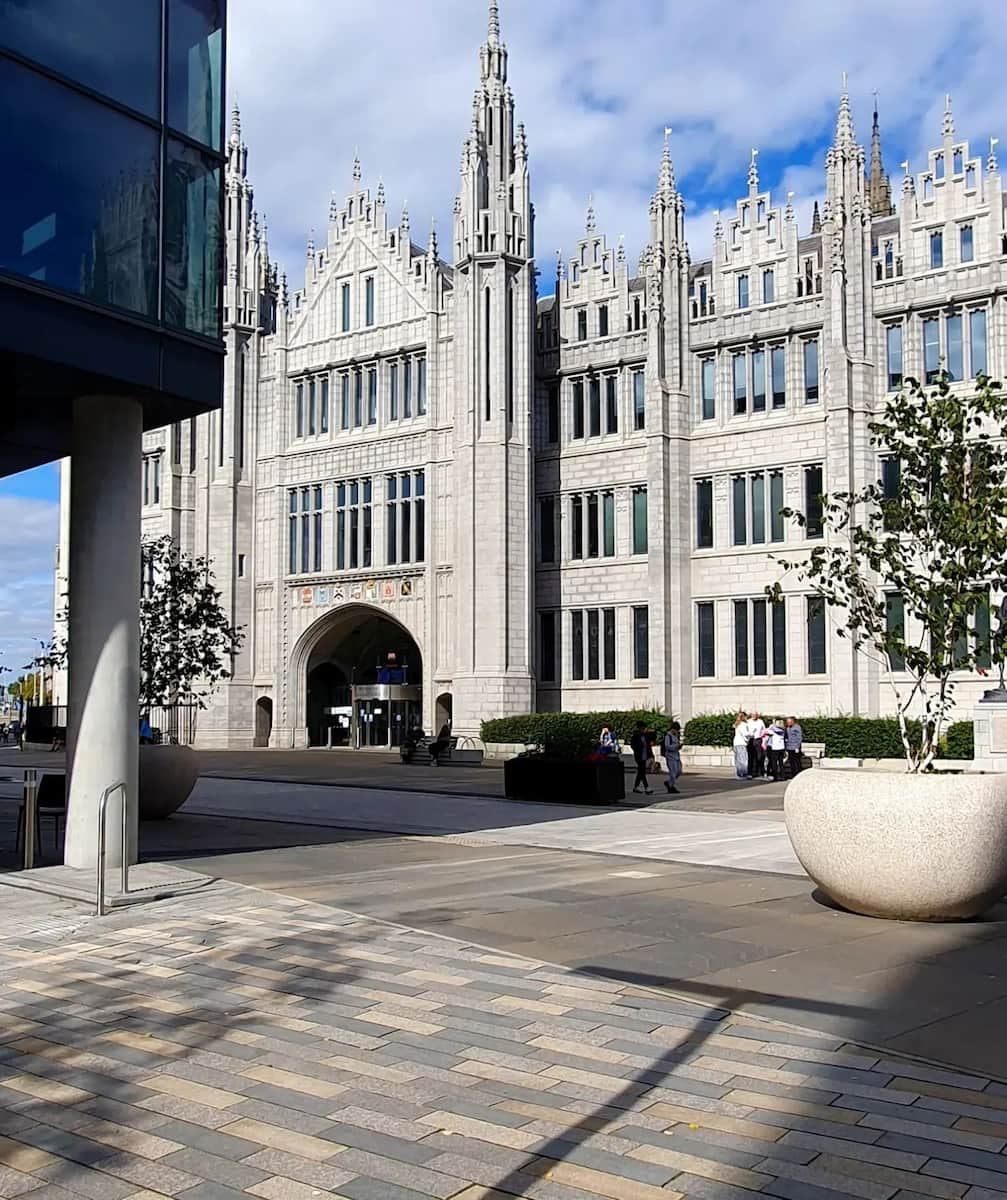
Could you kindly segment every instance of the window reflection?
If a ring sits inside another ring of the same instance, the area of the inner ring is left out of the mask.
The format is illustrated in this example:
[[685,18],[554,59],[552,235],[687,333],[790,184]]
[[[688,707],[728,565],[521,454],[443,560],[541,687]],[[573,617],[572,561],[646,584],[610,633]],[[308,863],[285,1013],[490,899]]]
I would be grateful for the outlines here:
[[92,89],[157,119],[160,107],[161,0],[104,0],[99,4],[85,4],[78,0],[0,0],[0,44]]
[[168,16],[167,122],[175,129],[216,150],[220,149],[221,87],[223,37],[222,4],[217,0],[170,0]]
[[169,138],[165,181],[164,270],[164,323],[211,337],[219,337],[222,244],[220,213],[220,169],[212,158]]
[[18,187],[0,189],[0,268],[112,306],[155,317],[157,301],[157,236],[159,201],[158,133],[6,59],[0,59],[0,110],[19,113],[19,119],[0,123],[0,159],[9,178],[18,180]]

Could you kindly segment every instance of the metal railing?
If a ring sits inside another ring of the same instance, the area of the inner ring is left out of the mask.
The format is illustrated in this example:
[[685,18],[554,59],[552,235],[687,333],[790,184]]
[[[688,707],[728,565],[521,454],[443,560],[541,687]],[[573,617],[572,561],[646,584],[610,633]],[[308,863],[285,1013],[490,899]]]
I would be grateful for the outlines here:
[[36,834],[38,826],[38,786],[37,769],[27,767],[24,771],[23,796],[23,866],[26,871],[34,868],[37,849],[36,842]]
[[109,786],[103,793],[99,807],[96,881],[96,916],[101,917],[107,914],[106,892],[107,812],[111,796],[120,791],[122,796],[121,894],[128,894],[129,890],[128,878],[129,868],[129,837],[127,791],[125,782],[119,782]]

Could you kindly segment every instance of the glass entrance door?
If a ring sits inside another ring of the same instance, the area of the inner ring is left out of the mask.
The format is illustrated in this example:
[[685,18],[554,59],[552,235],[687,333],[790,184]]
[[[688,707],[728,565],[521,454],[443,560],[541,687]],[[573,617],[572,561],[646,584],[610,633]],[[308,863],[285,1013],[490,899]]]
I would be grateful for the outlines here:
[[390,744],[390,729],[389,714],[390,702],[378,700],[359,700],[356,705],[357,743],[360,748],[387,748]]
[[390,704],[391,719],[390,724],[391,746],[396,747],[401,746],[410,732],[420,724],[420,706],[418,702],[410,700],[392,700]]

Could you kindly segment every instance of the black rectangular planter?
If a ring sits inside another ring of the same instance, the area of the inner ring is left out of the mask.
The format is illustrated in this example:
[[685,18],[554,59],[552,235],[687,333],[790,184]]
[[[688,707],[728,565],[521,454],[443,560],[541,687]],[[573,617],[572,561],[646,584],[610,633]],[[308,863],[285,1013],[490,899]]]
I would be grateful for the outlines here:
[[553,803],[592,805],[614,804],[625,797],[625,769],[621,760],[616,757],[599,762],[583,761],[571,761],[541,757],[518,757],[504,762],[505,793],[508,798]]

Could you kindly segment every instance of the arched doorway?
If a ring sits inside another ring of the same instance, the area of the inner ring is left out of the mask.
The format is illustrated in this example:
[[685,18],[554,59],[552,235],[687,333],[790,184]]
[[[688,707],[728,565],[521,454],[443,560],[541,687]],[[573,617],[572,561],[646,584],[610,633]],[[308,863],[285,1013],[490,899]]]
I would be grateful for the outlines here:
[[444,725],[452,726],[453,720],[453,696],[446,692],[438,696],[435,707],[435,716],[434,729],[438,733]]
[[324,618],[304,660],[306,692],[305,720],[308,745],[370,749],[385,749],[400,746],[409,730],[422,722],[422,657],[416,642],[403,626],[375,608],[364,605],[349,605]]
[[271,698],[263,696],[256,701],[255,712],[255,729],[254,746],[259,747],[268,747],[272,731],[273,707]]

